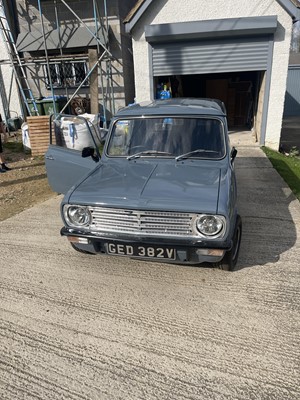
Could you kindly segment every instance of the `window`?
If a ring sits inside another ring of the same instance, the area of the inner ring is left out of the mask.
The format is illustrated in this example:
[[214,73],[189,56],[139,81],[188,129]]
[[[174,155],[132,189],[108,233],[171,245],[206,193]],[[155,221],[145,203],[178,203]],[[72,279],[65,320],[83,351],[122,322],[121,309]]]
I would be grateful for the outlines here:
[[[49,65],[52,84],[54,88],[74,87],[78,87],[85,78],[88,72],[87,65],[85,61],[79,61],[75,62],[67,62],[51,63]],[[50,87],[50,81],[48,73],[47,65],[45,63],[43,66],[46,79],[46,86],[48,90]],[[88,86],[89,84],[88,79],[83,86]]]
[[135,118],[123,120],[117,120],[114,124],[107,152],[108,156],[128,156],[145,151],[165,153],[160,155],[175,157],[191,152],[195,152],[193,158],[218,159],[223,158],[226,153],[223,124],[218,118],[204,118],[150,117],[144,116],[143,118]]

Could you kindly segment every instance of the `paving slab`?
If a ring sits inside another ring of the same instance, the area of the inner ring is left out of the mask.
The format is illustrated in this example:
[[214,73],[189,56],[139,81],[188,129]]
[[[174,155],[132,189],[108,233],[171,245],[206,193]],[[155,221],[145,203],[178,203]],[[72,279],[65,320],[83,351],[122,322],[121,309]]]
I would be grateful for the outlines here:
[[75,252],[59,233],[61,225],[59,210],[59,196],[0,223],[1,236],[0,313],[0,400],[62,400],[162,399],[257,400],[299,400],[300,396],[300,298],[299,294],[300,216],[299,203],[257,145],[250,142],[247,146],[237,138],[238,154],[236,161],[240,212],[243,220],[243,235],[238,269],[231,273],[210,268],[180,266],[101,256],[89,256]]

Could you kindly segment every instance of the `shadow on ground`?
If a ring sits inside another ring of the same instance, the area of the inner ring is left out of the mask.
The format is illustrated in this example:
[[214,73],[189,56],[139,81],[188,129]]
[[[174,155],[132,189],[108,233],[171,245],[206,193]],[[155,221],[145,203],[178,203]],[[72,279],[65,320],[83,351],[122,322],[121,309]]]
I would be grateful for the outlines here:
[[287,187],[285,183],[273,168],[267,157],[242,157],[237,159],[236,164],[236,170],[238,189],[238,201],[239,209],[243,222],[243,233],[239,261],[237,269],[258,265],[262,265],[270,263],[276,263],[281,255],[294,246],[297,237],[295,224],[289,210],[290,202],[297,201],[291,191]]

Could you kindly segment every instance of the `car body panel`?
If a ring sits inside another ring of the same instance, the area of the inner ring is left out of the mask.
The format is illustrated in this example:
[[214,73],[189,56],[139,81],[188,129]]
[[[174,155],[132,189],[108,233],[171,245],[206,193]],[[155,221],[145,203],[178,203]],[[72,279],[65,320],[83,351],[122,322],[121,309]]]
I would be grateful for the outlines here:
[[49,185],[54,192],[66,194],[70,188],[95,168],[96,164],[91,158],[82,158],[80,151],[65,148],[54,145],[50,145],[45,156],[45,161]]
[[209,167],[209,165],[201,166],[201,161],[192,163],[188,161],[177,163],[173,160],[163,162],[151,161],[144,161],[140,159],[136,161],[128,160],[121,162],[113,160],[97,169],[92,173],[70,194],[69,201],[75,204],[92,204],[105,206],[120,207],[148,208],[177,211],[189,210],[195,212],[199,212],[199,202],[201,198],[201,210],[205,212],[216,213],[217,209],[220,176],[221,172],[218,166]]

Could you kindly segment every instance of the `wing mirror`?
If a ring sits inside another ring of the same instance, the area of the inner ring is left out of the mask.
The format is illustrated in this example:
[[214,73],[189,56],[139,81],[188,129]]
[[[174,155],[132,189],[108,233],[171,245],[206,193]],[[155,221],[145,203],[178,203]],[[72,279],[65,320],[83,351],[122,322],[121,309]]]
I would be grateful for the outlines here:
[[235,157],[236,159],[237,153],[237,149],[234,147],[233,147],[230,154],[231,160],[231,164],[233,164]]
[[95,149],[92,147],[84,147],[82,150],[82,157],[84,158],[91,157],[95,162],[99,162],[100,158],[96,153],[95,155]]

